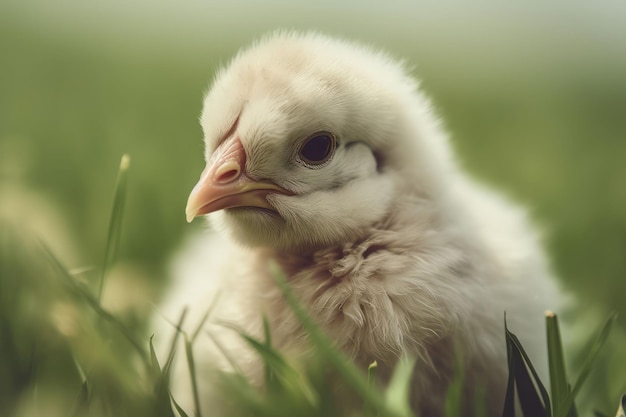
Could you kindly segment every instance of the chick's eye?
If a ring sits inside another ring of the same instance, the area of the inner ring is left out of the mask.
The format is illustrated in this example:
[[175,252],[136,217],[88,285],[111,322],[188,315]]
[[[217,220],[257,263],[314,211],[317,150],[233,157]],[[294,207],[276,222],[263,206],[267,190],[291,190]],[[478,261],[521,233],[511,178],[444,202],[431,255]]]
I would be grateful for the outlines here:
[[298,153],[299,159],[306,165],[312,167],[319,167],[329,161],[333,155],[336,145],[335,137],[331,133],[325,132],[318,132],[307,139],[302,145]]

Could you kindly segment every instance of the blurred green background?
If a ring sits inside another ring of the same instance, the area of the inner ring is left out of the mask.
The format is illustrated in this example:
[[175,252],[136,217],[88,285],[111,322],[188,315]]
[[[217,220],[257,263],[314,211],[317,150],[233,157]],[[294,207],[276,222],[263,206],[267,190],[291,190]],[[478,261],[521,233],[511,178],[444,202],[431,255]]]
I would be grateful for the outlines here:
[[[593,374],[584,402],[588,406],[610,411],[626,387],[626,117],[626,6],[624,2],[500,4],[494,1],[474,3],[348,2],[292,2],[110,1],[106,2],[6,0],[0,3],[0,215],[36,232],[70,268],[101,266],[115,179],[121,155],[127,152],[132,158],[127,205],[117,268],[140,278],[135,291],[149,301],[155,299],[166,276],[167,261],[186,235],[203,225],[185,223],[184,207],[188,193],[203,166],[201,131],[197,121],[203,96],[216,69],[253,38],[276,28],[313,29],[370,43],[408,60],[434,101],[451,134],[461,160],[470,172],[527,205],[544,233],[555,271],[566,290],[578,297],[563,314],[570,324],[565,336],[574,374],[582,343],[611,311],[620,312],[619,322]],[[142,307],[138,321],[151,309]]]

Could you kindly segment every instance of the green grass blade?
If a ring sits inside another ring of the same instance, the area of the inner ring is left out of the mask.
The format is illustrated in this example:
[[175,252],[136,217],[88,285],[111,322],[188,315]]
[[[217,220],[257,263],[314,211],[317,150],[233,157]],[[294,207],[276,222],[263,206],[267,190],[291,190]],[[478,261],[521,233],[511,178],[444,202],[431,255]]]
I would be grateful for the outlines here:
[[185,333],[184,336],[184,343],[188,367],[191,381],[193,398],[195,410],[195,415],[198,417],[202,416],[200,405],[196,371],[195,362],[193,354],[192,344],[190,340]]
[[551,393],[554,417],[566,417],[570,411],[571,405],[567,408],[566,403],[570,393],[569,383],[567,379],[564,356],[559,326],[557,316],[549,310],[546,314],[546,321],[548,348],[548,353]]
[[175,327],[177,331],[173,335],[167,359],[163,369],[164,374],[169,378],[169,374],[174,358],[176,352],[176,348],[178,340],[182,331],[182,327],[186,317],[188,310],[186,306],[181,313],[180,317]]
[[159,364],[158,359],[155,352],[153,344],[153,339],[154,335],[152,335],[149,339],[150,362],[150,366],[149,369],[152,377],[156,378],[161,376],[162,372],[161,368]]
[[113,204],[109,224],[104,260],[98,286],[97,299],[100,303],[104,285],[105,274],[114,261],[116,257],[121,235],[121,230],[124,205],[125,205],[127,182],[127,173],[130,163],[130,157],[126,154],[122,156],[118,173],[114,194]]
[[222,295],[219,291],[213,298],[209,306],[202,317],[198,325],[193,333],[192,332],[191,343],[193,344],[203,328],[206,322],[211,315],[213,311],[214,311],[218,304],[219,298]]
[[513,343],[508,330],[506,319],[506,312],[504,318],[505,332],[505,336],[507,352],[508,374],[508,379],[502,416],[504,417],[515,417],[515,358],[513,354]]
[[[367,374],[367,379],[369,388],[373,393],[376,389],[376,376],[378,365],[377,361],[373,361],[368,367]],[[369,396],[364,399],[364,416],[371,416],[376,415],[376,411],[373,406],[369,400]]]
[[514,347],[513,353],[516,357],[515,362],[515,380],[521,407],[525,417],[536,417],[547,416],[547,412],[536,389],[527,367],[522,359],[522,354]]
[[189,417],[188,415],[176,401],[173,397],[170,396],[171,399],[174,406],[181,417]]
[[572,394],[575,397],[579,390],[591,371],[593,364],[597,358],[609,335],[612,327],[617,319],[617,314],[613,314],[605,322],[597,336],[593,341],[586,356],[584,363],[573,387]]
[[532,362],[527,354],[517,336],[511,332],[507,329],[513,348],[517,351],[523,360],[523,365],[524,363],[526,367],[531,373],[533,382],[540,394],[545,414],[548,416],[551,416],[551,401],[548,393],[533,365]]
[[592,367],[596,360],[610,333],[612,327],[617,319],[617,314],[613,314],[608,318],[595,338],[590,343],[585,356],[585,360],[581,368],[581,370],[571,391],[568,390],[568,395],[562,399],[559,409],[561,414],[557,415],[555,414],[556,417],[564,417],[574,405],[575,398],[592,369]]
[[74,406],[73,410],[70,415],[73,417],[81,417],[89,414],[90,393],[90,389],[87,381],[85,380],[82,384],[78,397]]
[[505,314],[505,333],[509,371],[509,378],[506,395],[503,416],[515,416],[515,408],[514,394],[516,386],[524,415],[533,416],[551,416],[551,402],[547,391],[533,365],[523,346],[515,334],[510,331],[507,324]]
[[616,417],[626,417],[626,394],[624,394],[621,398],[619,407],[618,408],[616,415]]
[[266,315],[263,315],[263,323],[264,337],[265,343],[267,346],[271,346],[272,344],[271,332],[269,324],[269,321]]
[[171,408],[169,389],[169,379],[167,374],[160,367],[153,345],[153,336],[151,336],[149,342],[151,365],[149,372],[152,379],[155,411],[157,412],[159,416],[174,417],[174,414]]
[[376,372],[378,367],[378,365],[377,361],[373,361],[368,367],[368,385],[373,388],[375,385]]
[[398,363],[395,368],[390,382],[385,394],[386,403],[388,408],[394,415],[406,417],[412,417],[413,415],[410,405],[409,397],[411,378],[416,362],[415,358],[411,358],[403,357]]
[[91,389],[87,380],[86,374],[74,356],[73,360],[77,370],[82,382],[81,388],[77,399],[74,406],[71,416],[79,417],[88,414],[90,400],[91,398]]
[[261,357],[266,369],[266,374],[268,386],[266,388],[272,388],[279,384],[282,391],[290,393],[295,397],[303,397],[310,406],[317,407],[319,400],[315,392],[306,379],[295,369],[294,369],[278,351],[267,344],[260,342],[256,339],[242,332],[238,332],[244,339]]
[[219,338],[215,336],[208,330],[205,333],[211,340],[217,348],[218,350],[226,360],[230,366],[235,372],[235,374],[240,375],[244,375],[243,371],[239,365],[236,360],[226,347],[222,344]]
[[[244,333],[240,332],[241,337],[258,353],[260,354],[264,363],[277,373],[281,373],[282,371],[290,368],[285,359],[280,354],[280,353],[266,344],[259,341],[251,336]],[[295,370],[291,369],[295,372]]]
[[86,373],[84,371],[82,367],[76,359],[74,356],[73,358],[72,358],[75,365],[78,373],[82,382],[85,382],[87,379]]
[[463,360],[462,353],[455,343],[455,360],[453,377],[447,391],[445,401],[446,417],[456,417],[462,415],[463,411],[463,388],[464,383],[463,374]]
[[[263,317],[263,326],[265,341],[265,345],[267,349],[271,349],[271,343],[272,345],[271,337],[271,333],[268,319],[265,314]],[[264,362],[264,377],[266,384],[271,384],[272,380],[273,374],[272,370],[268,363]]]
[[513,368],[515,383],[520,403],[524,416],[529,417],[534,417],[547,416],[548,412],[544,406],[532,377],[524,360],[524,356],[514,341],[512,333],[508,332],[507,336],[511,338],[511,342],[513,362]]
[[474,416],[479,417],[488,417],[487,410],[487,390],[485,386],[480,386],[476,388],[474,395]]

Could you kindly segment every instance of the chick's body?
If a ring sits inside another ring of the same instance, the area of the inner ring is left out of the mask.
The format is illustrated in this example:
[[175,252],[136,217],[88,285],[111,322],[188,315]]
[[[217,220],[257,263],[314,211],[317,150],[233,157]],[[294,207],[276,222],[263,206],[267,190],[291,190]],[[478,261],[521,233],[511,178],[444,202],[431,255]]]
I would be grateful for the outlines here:
[[[221,233],[195,238],[173,264],[177,280],[162,312],[173,321],[186,304],[191,310],[186,322],[192,330],[218,293],[218,305],[206,327],[233,356],[250,379],[260,380],[261,364],[235,333],[215,323],[226,320],[255,335],[262,335],[262,314],[269,319],[273,344],[285,352],[307,352],[306,334],[283,298],[267,265],[270,258],[282,267],[292,290],[317,324],[337,346],[363,367],[376,359],[384,380],[404,351],[421,359],[413,375],[411,399],[414,409],[425,416],[443,415],[445,397],[460,348],[468,402],[477,386],[486,389],[489,415],[500,414],[506,383],[506,351],[504,343],[503,313],[539,365],[543,362],[542,322],[544,309],[553,306],[555,293],[541,249],[523,211],[470,179],[456,166],[445,135],[425,98],[400,64],[384,55],[361,46],[313,34],[276,33],[239,54],[217,77],[206,99],[202,119],[205,134],[207,167],[189,199],[188,216],[207,213]],[[209,337],[198,337],[194,350],[207,409],[215,409],[210,369],[222,355]],[[174,393],[184,402],[192,394],[181,363],[174,371]]]

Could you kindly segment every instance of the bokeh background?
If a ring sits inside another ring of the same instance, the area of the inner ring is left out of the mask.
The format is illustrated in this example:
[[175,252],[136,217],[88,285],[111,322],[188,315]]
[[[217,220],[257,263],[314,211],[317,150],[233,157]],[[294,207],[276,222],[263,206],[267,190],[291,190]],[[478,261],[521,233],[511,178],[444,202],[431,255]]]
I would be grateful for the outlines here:
[[[584,343],[611,311],[622,313],[580,402],[585,409],[613,410],[619,396],[626,388],[626,64],[626,3],[617,1],[575,2],[432,2],[234,1],[230,2],[118,0],[104,2],[25,0],[0,1],[0,216],[40,236],[70,269],[101,266],[116,175],[122,153],[131,155],[127,203],[118,262],[106,285],[125,289],[108,298],[109,308],[131,314],[140,329],[167,278],[167,261],[188,235],[203,226],[184,223],[185,198],[203,166],[201,131],[197,120],[212,74],[243,45],[275,28],[311,29],[366,42],[406,59],[432,98],[453,139],[460,159],[470,172],[528,206],[543,234],[562,287],[577,298],[561,313],[570,326],[565,330],[566,350],[574,376]],[[4,326],[19,325],[18,317]],[[4,331],[5,345],[12,332]]]

